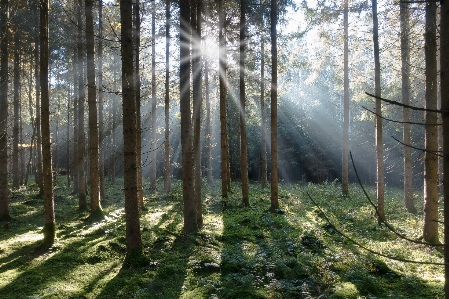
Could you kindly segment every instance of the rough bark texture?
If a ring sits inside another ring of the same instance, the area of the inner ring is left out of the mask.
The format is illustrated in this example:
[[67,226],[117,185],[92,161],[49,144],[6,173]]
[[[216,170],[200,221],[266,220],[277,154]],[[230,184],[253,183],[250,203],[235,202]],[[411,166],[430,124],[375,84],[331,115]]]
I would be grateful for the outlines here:
[[[382,131],[382,121],[381,100],[376,99],[376,103],[375,132],[376,154],[377,177],[376,181],[377,203],[377,214],[379,224],[385,220],[384,203],[384,167],[383,154]],[[372,0],[373,28],[374,59],[375,65],[375,94],[377,97],[381,97],[380,72],[379,44],[378,39],[378,27],[377,4],[377,0]]]
[[39,187],[39,197],[43,196],[43,181],[42,158],[42,151],[41,128],[41,114],[40,91],[40,68],[39,47],[40,43],[38,30],[39,26],[39,19],[40,17],[37,10],[37,6],[36,4],[35,17],[35,25],[36,29],[35,36],[35,45],[34,49],[35,67],[35,71],[34,75],[36,84],[35,85],[36,111],[36,155],[37,153],[36,162],[36,182]]
[[191,32],[189,19],[190,17],[190,0],[180,1],[180,90],[180,101],[181,123],[182,168],[183,192],[184,214],[184,231],[187,235],[197,230],[195,202],[194,196],[193,173],[193,157],[192,153],[191,126],[190,93],[190,46]]
[[126,225],[126,240],[127,254],[126,259],[128,263],[132,263],[135,256],[141,255],[142,251],[142,244],[140,228],[137,182],[137,157],[136,153],[137,139],[136,126],[137,128],[136,105],[134,90],[133,41],[132,14],[132,0],[120,0],[120,15],[122,24],[121,29],[122,76],[123,131],[124,172],[125,213]]
[[[105,170],[104,135],[104,103],[103,80],[103,42],[102,38],[98,38],[98,43],[98,94],[99,104],[98,109],[99,127],[98,125],[99,133],[99,173],[100,195],[100,199],[103,201],[105,198]],[[102,37],[103,35],[103,4],[102,0],[99,0],[99,11],[98,15],[99,29],[99,36]]]
[[170,76],[170,38],[170,19],[171,15],[170,8],[170,1],[166,0],[166,22],[165,26],[166,40],[166,51],[165,56],[166,60],[165,69],[165,97],[164,101],[165,125],[165,133],[164,140],[165,138],[164,151],[164,187],[166,192],[171,192],[170,163],[170,142],[169,138],[170,134],[170,88],[169,84]]
[[264,47],[265,41],[263,31],[264,24],[263,20],[263,16],[262,14],[261,37],[261,77],[260,86],[261,92],[260,96],[261,114],[261,170],[261,174],[262,188],[265,188],[267,185],[267,139],[266,134],[267,126],[266,122],[265,89],[265,45]]
[[220,101],[220,129],[221,151],[221,165],[222,193],[222,197],[228,197],[228,182],[231,180],[228,178],[229,172],[229,154],[227,138],[227,123],[226,100],[227,92],[226,79],[226,43],[224,29],[224,21],[223,0],[219,0],[219,79]]
[[[410,105],[410,56],[409,33],[409,23],[410,15],[408,3],[400,3],[400,10],[401,34],[401,59],[402,65],[401,69],[402,83],[402,103],[406,105]],[[411,113],[410,109],[403,108],[402,114],[403,128],[403,139],[404,145],[403,149],[404,153],[404,199],[407,210],[412,213],[417,213],[413,200],[413,178],[411,154],[411,148],[407,145],[411,144],[411,125],[407,123],[410,119]]]
[[240,146],[240,160],[242,192],[242,201],[244,206],[249,206],[249,196],[248,192],[249,188],[248,175],[247,143],[246,132],[246,106],[245,71],[245,64],[247,43],[246,34],[246,7],[247,5],[246,0],[242,0],[240,4],[240,54],[239,76],[240,94]]
[[77,34],[78,42],[77,46],[78,58],[78,93],[79,97],[78,102],[78,141],[77,145],[78,159],[77,163],[78,171],[78,179],[79,187],[78,185],[79,210],[87,210],[86,191],[85,160],[85,147],[84,124],[85,87],[84,74],[84,68],[85,56],[83,40],[82,17],[82,0],[78,0],[78,13],[77,17],[78,23],[78,30]]
[[1,0],[0,11],[0,220],[10,219],[8,197],[8,175],[7,166],[8,162],[7,143],[7,128],[8,106],[8,99],[7,95],[8,89],[8,22],[9,15],[8,14],[8,0]]
[[445,298],[449,299],[449,220],[449,188],[447,187],[449,184],[449,106],[449,55],[446,54],[449,53],[449,1],[442,1],[440,10],[441,14],[440,33],[440,70],[441,108],[446,113],[442,113],[443,129],[443,148],[444,152],[443,165],[444,207],[444,244],[445,282],[444,286]]
[[152,97],[151,122],[152,120],[151,128],[152,132],[151,141],[152,146],[151,149],[150,176],[150,186],[152,189],[156,189],[157,169],[157,142],[156,138],[157,126],[157,116],[156,111],[157,107],[156,88],[156,62],[155,58],[156,56],[155,43],[156,35],[155,26],[156,13],[155,0],[152,0],[152,36],[151,34],[152,42],[152,55],[151,62],[152,78],[151,83]]
[[19,52],[20,34],[20,30],[16,29],[14,35],[14,51],[13,74],[14,87],[13,108],[14,113],[13,118],[13,145],[12,149],[13,161],[12,169],[13,179],[13,188],[19,188],[20,184],[20,179],[19,156],[20,155],[19,148],[19,132],[20,112],[19,114],[20,106],[20,96],[19,98],[20,90],[20,56]]
[[271,204],[270,211],[275,212],[279,209],[278,192],[278,144],[277,111],[277,41],[277,4],[275,0],[271,0],[271,10],[270,14],[271,20],[271,48],[272,62],[271,95]]
[[344,90],[343,125],[342,155],[342,193],[346,195],[349,193],[349,169],[348,165],[349,145],[349,62],[348,51],[349,53],[348,44],[348,0],[345,0],[344,3]]
[[44,246],[51,246],[54,242],[56,232],[54,208],[53,187],[52,165],[51,156],[50,123],[49,87],[49,43],[48,10],[49,5],[48,0],[40,0],[40,42],[41,46],[40,51],[40,75],[41,97],[41,114],[42,144],[43,166],[44,204]]
[[201,228],[203,225],[202,209],[201,194],[201,152],[201,125],[202,91],[202,70],[201,47],[201,3],[197,0],[193,0],[192,4],[191,15],[192,41],[192,58],[193,88],[192,92],[193,100],[193,123],[194,131],[193,146],[194,168],[194,191],[197,227]]
[[[73,84],[74,88],[73,99],[74,103],[73,118],[74,133],[73,134],[73,170],[72,168],[74,182],[73,191],[74,194],[79,194],[79,188],[78,157],[78,153],[77,148],[79,132],[78,131],[78,103],[79,95],[78,82],[77,67],[78,55],[76,45],[73,48]],[[75,29],[75,39],[76,37],[76,27]]]
[[[434,112],[430,112],[426,111],[424,114],[425,118],[425,147],[424,190],[424,219],[423,236],[425,240],[431,243],[439,243],[438,230],[438,157],[435,153],[438,149],[438,132],[436,124],[438,120],[438,115]],[[426,77],[425,107],[429,109],[437,110],[437,70],[436,53],[437,49],[436,38],[436,2],[430,2],[426,4],[425,51]]]
[[90,181],[90,205],[91,215],[101,210],[99,192],[99,144],[97,106],[95,68],[95,48],[93,24],[93,17],[92,13],[93,7],[93,0],[85,0],[86,16],[86,39],[87,61],[88,102],[89,112],[88,114],[89,124],[89,165]]

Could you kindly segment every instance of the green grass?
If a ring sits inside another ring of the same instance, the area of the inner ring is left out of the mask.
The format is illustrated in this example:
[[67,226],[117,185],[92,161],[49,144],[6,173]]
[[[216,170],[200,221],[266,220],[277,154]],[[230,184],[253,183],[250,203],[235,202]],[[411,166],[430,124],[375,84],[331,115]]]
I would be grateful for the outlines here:
[[[55,200],[57,235],[56,243],[49,249],[41,249],[43,222],[43,201],[35,196],[37,192],[35,186],[13,191],[11,198],[11,215],[16,219],[0,227],[0,298],[242,298],[443,298],[443,266],[405,263],[388,259],[365,251],[337,233],[338,229],[365,246],[387,255],[420,261],[442,262],[442,254],[433,248],[404,241],[384,227],[378,227],[374,212],[358,187],[351,186],[350,197],[342,197],[336,184],[280,186],[280,202],[285,214],[281,215],[268,213],[270,193],[268,189],[262,189],[255,183],[250,186],[250,208],[242,207],[238,183],[234,183],[232,192],[227,200],[220,197],[220,181],[203,188],[204,219],[205,227],[193,236],[187,237],[182,234],[182,199],[180,182],[174,182],[174,191],[170,193],[145,191],[145,204],[148,209],[140,215],[144,255],[138,268],[122,267],[126,250],[123,194],[122,181],[107,186],[107,197],[103,204],[105,219],[97,222],[88,221],[88,212],[79,212],[77,201],[61,180],[55,188]],[[386,210],[388,221],[410,238],[419,238],[422,226],[422,197],[416,196],[417,215],[407,214],[400,190],[389,190],[386,194]],[[320,210],[312,203],[307,194],[315,200],[333,224],[328,223]]]

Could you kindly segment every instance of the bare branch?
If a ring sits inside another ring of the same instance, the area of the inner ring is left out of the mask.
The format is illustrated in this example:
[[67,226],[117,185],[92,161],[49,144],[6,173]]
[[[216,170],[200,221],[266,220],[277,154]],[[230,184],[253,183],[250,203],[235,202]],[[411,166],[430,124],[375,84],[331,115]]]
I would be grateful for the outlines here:
[[377,96],[374,95],[367,92],[365,92],[365,94],[376,99],[378,99],[387,103],[399,106],[406,108],[412,109],[413,110],[430,112],[441,113],[447,113],[448,111],[437,110],[431,109],[422,108],[408,105],[403,104],[397,101],[390,100]]
[[429,125],[438,126],[443,125],[439,123],[435,124],[430,124],[414,122],[407,122],[399,121],[387,118],[378,114],[375,112],[363,106],[362,107],[362,108],[377,116],[381,117],[381,118],[390,122],[398,123],[403,124],[421,125]]

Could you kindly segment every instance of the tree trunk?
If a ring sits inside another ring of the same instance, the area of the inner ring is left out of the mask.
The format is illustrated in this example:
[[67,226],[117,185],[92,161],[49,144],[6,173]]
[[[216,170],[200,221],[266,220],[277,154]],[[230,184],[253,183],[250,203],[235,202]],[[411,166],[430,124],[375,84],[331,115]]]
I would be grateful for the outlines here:
[[137,161],[137,152],[136,148],[137,144],[137,112],[134,90],[133,42],[132,13],[132,0],[120,0],[121,34],[122,74],[123,119],[123,132],[124,174],[125,209],[126,227],[126,241],[127,251],[125,263],[133,263],[134,257],[142,255],[142,243],[140,229],[138,191],[137,169],[136,165]]
[[[35,123],[35,119],[33,110],[32,99],[32,90],[33,90],[32,86],[33,82],[32,79],[33,69],[33,65],[29,64],[30,68],[30,72],[28,78],[28,99],[29,113],[31,120],[32,130],[32,134],[31,136],[28,161],[26,167],[25,181],[24,184],[26,187],[28,184],[29,176],[31,172],[31,166],[33,155],[33,149],[35,142],[36,128]],[[30,62],[32,58],[30,56]]]
[[[410,105],[410,59],[409,30],[409,23],[410,15],[408,3],[400,3],[400,10],[401,34],[401,57],[402,65],[401,69],[402,83],[402,103],[405,105]],[[413,180],[411,150],[410,146],[411,142],[411,125],[407,123],[410,119],[411,113],[410,109],[403,108],[402,114],[403,128],[403,139],[404,145],[403,149],[404,153],[404,199],[407,210],[411,213],[417,213],[413,200]]]
[[79,184],[78,188],[79,192],[78,196],[79,198],[79,210],[87,210],[86,191],[85,162],[85,147],[84,124],[84,105],[85,101],[84,70],[84,61],[85,59],[83,41],[82,35],[83,31],[82,12],[82,0],[78,0],[78,30],[77,34],[78,46],[77,53],[78,51],[78,92],[79,96],[78,107],[78,141],[77,145],[78,157],[78,179]]
[[[425,150],[424,191],[424,219],[423,236],[426,241],[432,243],[439,243],[438,230],[438,156],[435,154],[438,150],[438,132],[436,124],[438,120],[437,114],[434,112],[425,111]],[[436,53],[437,49],[436,38],[436,2],[429,2],[426,5],[425,49],[426,75],[426,90],[425,95],[426,101],[425,105],[426,109],[437,110],[437,70]]]
[[170,10],[170,1],[166,0],[166,48],[165,59],[166,57],[165,74],[165,100],[164,104],[165,112],[165,136],[164,153],[165,157],[164,188],[167,193],[171,191],[170,166],[170,144],[169,140],[170,128],[169,124],[170,110],[170,105],[169,100],[170,94],[169,78],[170,47],[170,19],[171,15]]
[[[267,141],[266,132],[267,128],[266,119],[265,96],[265,40],[263,31],[264,27],[264,19],[262,14],[261,19],[262,17],[262,22],[260,30],[261,32],[261,74],[260,72],[261,77],[260,86],[261,92],[260,96],[261,114],[261,164],[262,162],[261,169],[261,174],[262,188],[265,188],[267,185]],[[262,6],[262,1],[260,3]]]
[[248,191],[249,187],[248,176],[247,144],[246,131],[246,118],[245,99],[246,95],[245,82],[245,64],[247,43],[246,36],[246,7],[247,5],[246,0],[242,0],[240,4],[240,57],[239,74],[240,96],[240,107],[239,111],[240,119],[240,163],[241,173],[242,195],[242,201],[244,206],[249,207],[249,196]]
[[348,44],[348,13],[349,15],[348,6],[348,0],[345,0],[344,3],[344,100],[343,123],[343,129],[342,152],[342,193],[346,196],[349,192],[349,170],[348,166],[349,144],[349,64],[348,51],[349,53]]
[[50,125],[49,85],[49,38],[48,15],[49,5],[48,0],[40,0],[40,76],[41,98],[41,116],[42,124],[41,123],[42,134],[43,175],[44,195],[44,227],[43,231],[44,235],[44,246],[51,246],[54,242],[56,231],[56,227],[54,210],[53,183],[51,152]]
[[100,201],[99,178],[99,144],[97,106],[95,68],[95,47],[93,21],[93,0],[85,0],[86,18],[86,39],[87,61],[88,102],[89,110],[89,152],[90,194],[90,204],[91,216],[98,217],[98,216],[102,217]]
[[206,166],[205,164],[207,175],[207,182],[212,185],[213,179],[212,171],[211,148],[211,140],[212,136],[211,125],[211,112],[210,97],[209,74],[209,66],[207,58],[205,61],[205,90],[206,94],[205,98],[206,102],[206,112],[205,135],[206,144],[205,149],[205,156]]
[[[141,97],[140,90],[141,86],[140,73],[140,22],[141,24],[140,15],[140,0],[135,0],[133,9],[134,25],[134,49],[135,53],[134,57],[135,77],[135,89],[137,120],[136,119],[137,131],[137,143],[136,147],[137,153],[137,163],[138,197],[139,205],[140,209],[145,209],[143,199],[143,189],[142,166],[142,158],[141,153],[142,153],[141,122]],[[154,0],[153,1],[154,6]]]
[[19,59],[20,61],[19,52],[20,34],[19,29],[16,29],[14,35],[14,65],[13,69],[14,89],[14,98],[13,105],[14,111],[13,134],[13,150],[12,148],[13,160],[12,170],[13,176],[13,188],[19,188],[20,185],[19,180],[20,171],[19,168],[19,154],[20,156],[19,147],[19,127],[20,113],[19,115],[20,97],[19,95],[20,91],[20,66]]
[[67,183],[67,187],[70,188],[70,175],[71,171],[70,162],[70,137],[71,117],[71,111],[70,113],[71,108],[70,93],[70,89],[68,89],[67,92],[67,124],[66,137],[67,135],[66,142],[66,169]]
[[98,77],[99,109],[98,114],[99,122],[98,132],[99,130],[99,178],[100,198],[103,202],[105,199],[105,170],[104,163],[105,165],[104,140],[104,118],[103,114],[104,110],[104,103],[103,80],[103,38],[102,40],[103,32],[103,22],[102,18],[103,12],[103,1],[99,0],[99,11],[98,15],[99,29],[98,52]]
[[222,197],[228,197],[228,182],[230,181],[229,174],[229,153],[227,137],[227,119],[226,98],[227,94],[226,77],[226,43],[225,30],[224,26],[225,18],[223,8],[223,0],[219,0],[219,79],[220,101],[220,129],[221,151],[221,165],[222,187]]
[[35,85],[36,111],[36,151],[37,155],[36,168],[37,168],[36,175],[36,182],[39,187],[39,197],[43,197],[43,180],[42,157],[42,151],[41,128],[41,103],[40,96],[41,98],[40,89],[40,56],[39,51],[40,43],[38,30],[39,26],[39,15],[37,11],[37,6],[36,4],[35,17],[35,26],[36,30],[35,35],[35,45],[34,49],[35,63],[35,73],[34,75],[36,84]]
[[[73,194],[79,195],[79,170],[78,163],[79,159],[78,156],[79,152],[78,151],[78,142],[79,132],[78,128],[79,122],[78,123],[79,91],[78,80],[77,65],[78,59],[77,46],[73,46],[73,83],[74,88],[73,99],[74,103],[73,122],[74,130],[73,139],[73,173],[74,185]],[[75,27],[75,37],[77,32]]]
[[155,72],[156,66],[155,55],[156,57],[155,42],[156,35],[155,28],[155,23],[156,13],[155,0],[152,0],[152,55],[151,63],[152,79],[151,83],[152,97],[151,122],[152,134],[151,140],[152,146],[151,150],[150,175],[150,187],[154,190],[156,189],[157,167],[157,134],[156,136],[157,128],[157,118],[156,111],[157,107],[156,88],[156,77]]
[[190,50],[191,30],[189,21],[191,5],[190,0],[180,1],[180,80],[180,101],[181,123],[181,136],[182,158],[183,204],[184,202],[184,233],[189,234],[197,230],[196,215],[193,179],[193,163],[191,131],[190,88]]
[[8,172],[7,133],[8,103],[8,99],[7,95],[8,89],[8,24],[9,14],[8,16],[9,7],[8,0],[1,0],[0,11],[0,88],[0,220],[10,220],[8,197]]
[[[382,131],[382,121],[381,100],[376,98],[376,112],[375,125],[376,129],[375,133],[376,151],[377,179],[376,185],[377,195],[377,214],[379,224],[385,220],[384,203],[384,169],[383,154]],[[377,0],[372,0],[373,28],[374,57],[375,67],[375,94],[377,97],[381,97],[380,72],[379,46],[378,37],[378,27],[377,4]]]
[[275,212],[279,209],[278,192],[278,140],[277,131],[278,133],[277,124],[277,27],[277,5],[276,0],[271,0],[271,10],[270,14],[271,18],[271,44],[272,66],[271,95],[271,204],[270,211]]

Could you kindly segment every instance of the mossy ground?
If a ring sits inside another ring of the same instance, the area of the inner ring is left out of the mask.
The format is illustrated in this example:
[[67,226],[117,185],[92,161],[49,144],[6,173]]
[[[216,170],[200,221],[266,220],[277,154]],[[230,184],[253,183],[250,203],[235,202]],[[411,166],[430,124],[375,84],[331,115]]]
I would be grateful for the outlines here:
[[[220,181],[203,188],[204,218],[205,226],[196,235],[187,237],[182,234],[182,208],[181,183],[173,182],[174,191],[169,194],[146,191],[145,205],[148,209],[140,214],[144,255],[136,267],[122,267],[126,251],[125,236],[123,182],[119,181],[114,185],[107,184],[107,198],[103,206],[104,219],[97,222],[86,221],[90,213],[79,211],[77,199],[62,182],[56,185],[55,196],[57,239],[53,246],[42,250],[44,218],[42,200],[35,197],[37,190],[34,186],[12,191],[11,200],[11,216],[15,219],[0,227],[0,298],[221,298],[443,298],[443,266],[405,263],[387,259],[365,251],[338,234],[334,228],[340,229],[365,246],[387,255],[422,261],[442,262],[442,255],[436,249],[404,241],[385,228],[377,225],[375,214],[357,186],[351,186],[349,197],[342,197],[338,186],[331,184],[300,186],[280,186],[280,202],[284,214],[268,213],[270,192],[256,184],[250,186],[250,207],[243,208],[237,182],[233,186],[233,191],[227,199],[221,199]],[[422,224],[422,198],[416,197],[417,215],[407,214],[400,191],[391,190],[386,193],[386,211],[388,220],[402,232],[413,238],[420,237]],[[308,197],[307,192],[321,206],[334,225],[329,224]]]

